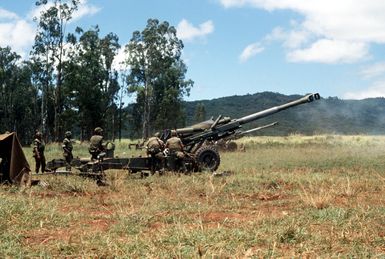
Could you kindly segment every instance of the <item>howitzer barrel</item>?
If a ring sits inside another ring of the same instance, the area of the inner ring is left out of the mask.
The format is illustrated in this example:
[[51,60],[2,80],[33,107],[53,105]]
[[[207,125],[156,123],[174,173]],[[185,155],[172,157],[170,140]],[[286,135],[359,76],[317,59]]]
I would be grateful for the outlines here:
[[253,121],[273,114],[286,109],[302,104],[308,103],[320,99],[320,95],[317,93],[314,94],[309,94],[297,100],[278,106],[267,109],[247,116],[238,119],[236,120],[240,123],[238,124],[243,124],[248,123]]

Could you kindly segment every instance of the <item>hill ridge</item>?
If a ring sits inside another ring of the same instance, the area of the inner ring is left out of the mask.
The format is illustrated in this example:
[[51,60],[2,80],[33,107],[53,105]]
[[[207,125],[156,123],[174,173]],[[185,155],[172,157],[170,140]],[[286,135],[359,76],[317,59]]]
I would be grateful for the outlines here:
[[[245,128],[250,128],[270,123],[274,121],[279,121],[279,125],[272,128],[265,129],[257,133],[257,135],[286,135],[295,133],[308,135],[315,134],[385,134],[385,98],[381,97],[358,100],[345,100],[334,97],[328,97],[314,102],[298,106],[258,120],[245,126]],[[206,100],[198,100],[185,102],[186,116],[186,124],[189,125],[196,123],[194,116],[197,104],[203,104],[206,111],[206,119],[212,116],[215,118],[219,115],[228,116],[234,119],[295,100],[303,96],[298,94],[287,95],[275,92],[267,91],[252,94],[228,96]]]

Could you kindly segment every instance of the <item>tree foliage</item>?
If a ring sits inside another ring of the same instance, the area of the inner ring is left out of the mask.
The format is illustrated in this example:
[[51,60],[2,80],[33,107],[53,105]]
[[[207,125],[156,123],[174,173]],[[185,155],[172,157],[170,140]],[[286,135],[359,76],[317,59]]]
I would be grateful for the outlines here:
[[136,130],[142,129],[142,137],[147,138],[153,129],[174,128],[182,124],[184,120],[182,101],[184,95],[188,95],[193,83],[191,80],[185,80],[186,66],[181,58],[181,54],[183,47],[183,42],[176,37],[176,29],[167,22],[160,22],[156,19],[149,19],[146,27],[142,32],[135,31],[130,41],[126,46],[126,52],[128,56],[126,63],[130,68],[130,72],[127,78],[128,92],[136,94],[136,101],[133,116]]
[[28,63],[20,63],[20,56],[11,51],[10,47],[2,48],[0,46],[0,132],[2,133],[6,131],[15,131],[19,133],[19,137],[23,140],[30,138],[33,134],[33,128],[40,124],[35,120],[35,116],[39,114],[38,111],[37,104],[39,100],[36,89],[31,82],[32,71]]
[[[61,141],[64,131],[70,130],[83,140],[88,138],[95,127],[100,126],[104,128],[108,138],[121,137],[122,125],[131,117],[130,136],[134,136],[133,130],[141,131],[145,137],[155,129],[174,128],[183,125],[185,121],[183,97],[189,94],[193,81],[184,79],[187,68],[181,59],[183,44],[177,37],[175,28],[166,22],[161,23],[155,19],[149,19],[146,27],[142,32],[136,31],[126,49],[129,54],[127,61],[128,73],[121,85],[118,80],[120,75],[114,68],[113,63],[120,47],[118,38],[113,32],[101,37],[98,25],[86,31],[78,27],[74,32],[66,33],[66,27],[78,7],[80,0],[65,1],[59,0],[50,1],[40,0],[35,4],[43,8],[40,16],[35,19],[38,25],[35,41],[28,62],[21,62],[20,57],[9,48],[1,48],[0,95],[0,131],[17,131],[25,143],[30,142],[35,130],[42,130],[46,140]],[[128,107],[124,108],[124,95],[128,93],[136,95],[136,102]],[[123,83],[127,83],[123,90]]]
[[[65,29],[68,22],[72,18],[72,14],[76,11],[80,0],[73,0],[68,3],[61,0],[55,0],[49,3],[45,0],[39,0],[35,4],[44,8],[40,16],[35,18],[38,24],[38,30],[35,38],[35,42],[31,54],[35,69],[35,81],[39,83],[42,96],[41,113],[42,131],[48,131],[57,140],[63,132],[63,121],[61,114],[64,108],[62,91],[63,73],[63,62],[66,57],[64,45]],[[48,112],[51,98],[53,101],[53,117],[50,121],[48,118]]]
[[82,138],[89,137],[94,127],[101,126],[106,127],[106,132],[111,132],[110,137],[114,138],[117,130],[118,114],[116,102],[118,93],[120,88],[118,81],[118,73],[112,67],[113,60],[120,46],[118,42],[118,38],[115,34],[111,33],[102,38],[99,35],[99,28],[96,27],[85,32],[78,27],[77,34],[69,36],[74,44],[74,47],[71,60],[65,63],[64,69],[65,73],[71,75],[64,83],[64,91],[67,98],[65,104],[68,107],[66,117],[76,119],[73,123],[79,127]]

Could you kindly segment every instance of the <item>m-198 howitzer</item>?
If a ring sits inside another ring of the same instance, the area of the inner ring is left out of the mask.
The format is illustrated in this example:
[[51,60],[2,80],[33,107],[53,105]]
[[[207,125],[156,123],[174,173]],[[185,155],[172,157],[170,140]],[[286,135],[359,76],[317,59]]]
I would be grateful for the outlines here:
[[[236,119],[232,119],[228,117],[218,116],[214,121],[213,119],[196,124],[189,127],[171,130],[164,130],[161,135],[161,139],[165,141],[170,138],[172,131],[176,132],[184,145],[184,151],[186,155],[185,164],[188,171],[201,171],[203,170],[214,171],[219,167],[220,161],[220,156],[218,151],[214,146],[206,145],[204,144],[208,142],[214,143],[219,140],[233,137],[241,131],[243,125],[274,114],[287,109],[303,104],[309,103],[321,98],[317,92],[313,94],[309,94],[303,97],[285,104],[274,107],[258,112]],[[132,158],[128,166],[131,170],[138,171],[146,167],[150,163],[144,158]]]

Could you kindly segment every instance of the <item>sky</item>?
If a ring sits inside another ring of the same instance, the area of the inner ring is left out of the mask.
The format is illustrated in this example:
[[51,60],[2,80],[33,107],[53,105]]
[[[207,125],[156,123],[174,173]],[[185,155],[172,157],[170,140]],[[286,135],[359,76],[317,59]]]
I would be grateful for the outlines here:
[[[266,91],[278,92],[285,94],[302,94],[319,92],[322,97],[337,97],[343,99],[359,99],[385,96],[385,1],[380,0],[197,0],[82,0],[79,9],[67,28],[67,32],[73,32],[75,27],[79,26],[86,30],[98,24],[101,37],[111,32],[118,34],[121,46],[127,45],[134,31],[145,29],[149,17],[168,22],[177,29],[177,36],[184,42],[183,59],[188,68],[186,78],[195,81],[188,100],[212,99],[226,96],[250,94]],[[34,41],[36,25],[32,18],[39,14],[39,9],[34,5],[35,1],[19,0],[0,0],[0,47],[9,46],[27,60]],[[117,62],[124,59],[122,50],[116,58]]]

